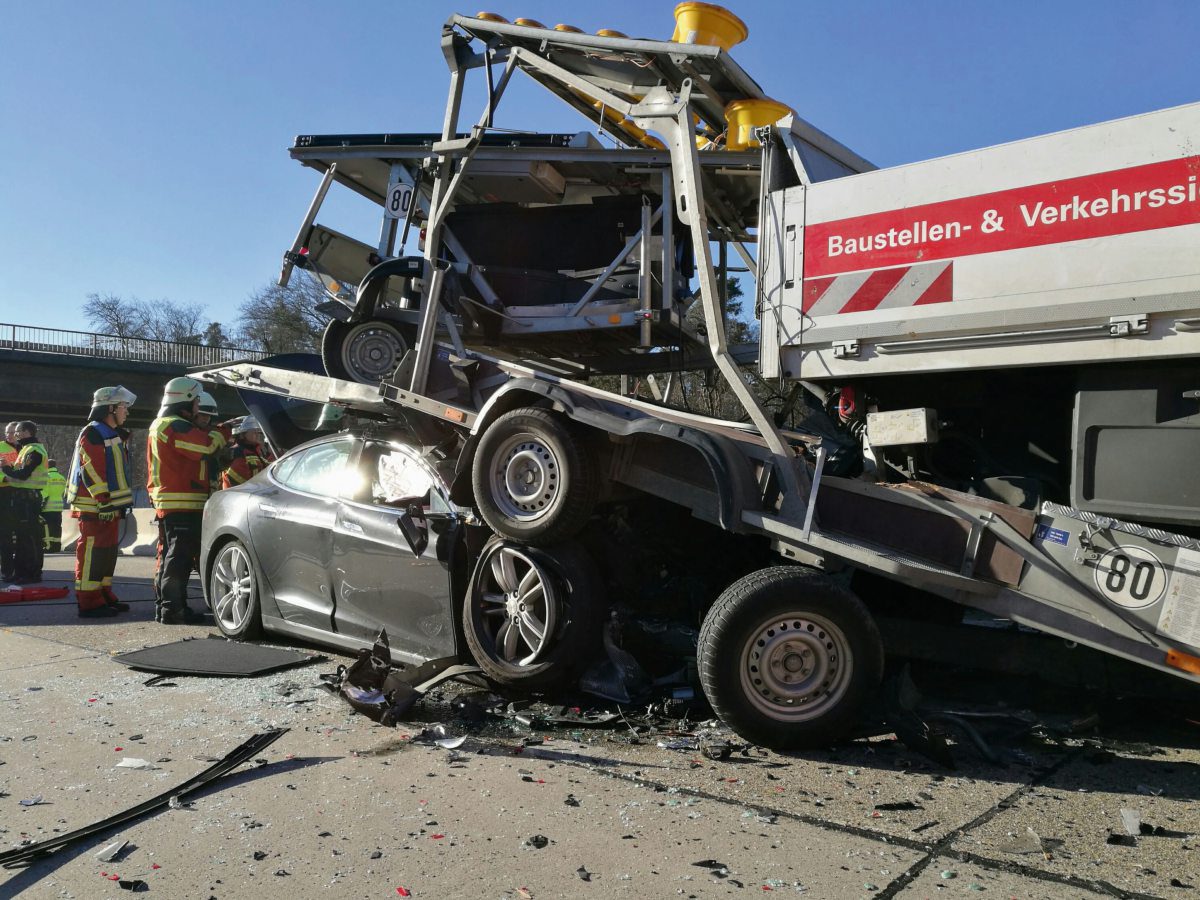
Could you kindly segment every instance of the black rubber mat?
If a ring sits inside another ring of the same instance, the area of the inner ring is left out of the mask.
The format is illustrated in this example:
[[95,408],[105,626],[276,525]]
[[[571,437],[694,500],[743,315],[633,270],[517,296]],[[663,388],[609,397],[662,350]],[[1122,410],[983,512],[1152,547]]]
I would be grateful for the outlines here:
[[168,674],[203,676],[250,677],[301,665],[325,658],[320,656],[238,642],[210,636],[209,639],[186,640],[116,655],[112,659],[137,670]]

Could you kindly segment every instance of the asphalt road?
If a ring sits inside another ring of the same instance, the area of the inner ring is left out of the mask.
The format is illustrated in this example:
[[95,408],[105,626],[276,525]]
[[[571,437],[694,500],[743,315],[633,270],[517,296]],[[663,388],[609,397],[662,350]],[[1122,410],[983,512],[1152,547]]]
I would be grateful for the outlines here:
[[[1179,717],[1107,720],[1079,735],[1037,739],[1022,729],[988,741],[1003,763],[988,763],[967,745],[956,748],[957,769],[943,769],[885,734],[818,752],[785,755],[749,747],[724,761],[658,746],[679,736],[614,729],[541,729],[505,722],[466,732],[440,693],[412,709],[412,720],[390,730],[376,725],[315,685],[344,658],[325,650],[327,661],[254,679],[173,678],[173,686],[145,687],[146,676],[111,661],[112,653],[215,632],[215,628],[155,625],[148,559],[125,557],[119,562],[117,588],[134,610],[112,621],[78,620],[71,599],[0,607],[0,851],[87,825],[182,783],[253,734],[277,727],[291,730],[261,755],[180,809],[169,809],[18,870],[0,870],[0,897],[128,897],[112,877],[144,880],[149,893],[171,898],[378,897],[698,897],[804,893],[811,897],[1186,897],[1200,888],[1200,729]],[[438,722],[468,738],[456,751],[412,739]],[[57,555],[46,562],[49,583],[68,583],[71,558]],[[1124,838],[1121,809],[1133,811],[1155,834]],[[118,838],[130,843],[117,862],[100,862],[95,852]],[[125,758],[144,758],[154,769],[115,768]]]

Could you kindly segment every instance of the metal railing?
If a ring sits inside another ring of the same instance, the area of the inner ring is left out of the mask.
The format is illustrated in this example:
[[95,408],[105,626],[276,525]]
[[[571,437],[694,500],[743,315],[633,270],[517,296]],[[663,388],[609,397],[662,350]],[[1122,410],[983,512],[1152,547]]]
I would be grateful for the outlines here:
[[242,348],[227,348],[132,337],[127,337],[4,323],[0,323],[0,350],[20,350],[99,358],[180,365],[186,367],[212,365],[239,360],[263,358],[266,354]]

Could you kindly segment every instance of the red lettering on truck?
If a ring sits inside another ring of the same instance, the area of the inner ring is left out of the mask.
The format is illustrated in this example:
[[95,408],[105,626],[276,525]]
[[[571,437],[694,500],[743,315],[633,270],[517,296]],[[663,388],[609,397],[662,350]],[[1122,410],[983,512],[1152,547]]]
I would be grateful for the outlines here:
[[807,225],[804,242],[805,278],[809,278],[1058,243],[1200,223],[1200,155],[1068,179],[827,222]]

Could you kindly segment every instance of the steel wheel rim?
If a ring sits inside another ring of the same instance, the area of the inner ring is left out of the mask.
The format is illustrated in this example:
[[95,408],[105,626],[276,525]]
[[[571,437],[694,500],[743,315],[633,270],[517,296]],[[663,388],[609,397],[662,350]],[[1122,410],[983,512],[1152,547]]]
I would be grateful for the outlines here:
[[561,494],[561,464],[553,449],[544,441],[532,434],[522,433],[511,437],[500,446],[496,452],[489,485],[492,497],[503,514],[512,521],[532,522],[548,514],[555,506]]
[[213,568],[212,579],[214,600],[213,607],[214,616],[221,627],[228,631],[236,631],[242,628],[250,617],[254,587],[254,574],[248,556],[243,548],[232,543],[222,550]]
[[743,694],[758,711],[777,721],[792,723],[808,721],[823,715],[840,702],[849,688],[853,669],[853,659],[845,633],[830,620],[808,613],[776,615],[764,620],[752,630],[741,655],[739,671]]
[[551,576],[539,562],[517,547],[503,546],[483,561],[478,599],[484,644],[491,647],[497,658],[512,666],[523,667],[538,663],[551,647],[561,612],[559,592]]
[[377,323],[360,323],[350,330],[342,344],[342,362],[347,371],[369,383],[381,381],[393,372],[408,348],[405,341],[393,328]]

